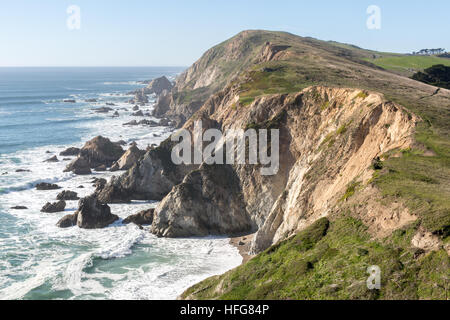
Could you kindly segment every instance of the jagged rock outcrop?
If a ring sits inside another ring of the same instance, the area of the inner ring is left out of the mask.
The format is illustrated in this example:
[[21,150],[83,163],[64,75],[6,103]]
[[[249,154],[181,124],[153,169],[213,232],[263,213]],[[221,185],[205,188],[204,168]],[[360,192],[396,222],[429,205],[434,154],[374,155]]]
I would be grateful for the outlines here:
[[[164,76],[151,80],[145,88],[139,89],[131,93],[136,96],[128,102],[135,104],[144,105],[149,102],[147,95],[152,94],[159,96],[165,91],[169,91],[173,88],[173,84]],[[135,111],[139,110],[139,107],[135,110],[136,106],[132,109]]]
[[164,76],[151,80],[145,88],[141,89],[145,94],[153,94],[160,95],[164,90],[170,91],[174,85]]
[[125,224],[133,223],[139,226],[147,225],[151,225],[153,221],[153,219],[154,209],[150,209],[148,210],[144,210],[132,215],[129,216],[121,222]]
[[65,170],[63,171],[68,172],[73,172],[74,174],[81,175],[87,175],[92,173],[89,162],[86,158],[82,157],[78,157],[69,164],[67,166]]
[[100,136],[98,136],[87,142],[79,153],[79,157],[76,159],[66,167],[65,172],[73,171],[76,174],[90,174],[90,168],[97,168],[103,165],[109,167],[123,155],[124,151],[120,145],[112,142],[107,138]]
[[99,192],[98,196],[101,201],[107,203],[117,203],[128,202],[133,199],[136,200],[160,200],[169,193],[173,186],[180,183],[189,170],[196,166],[174,166],[171,160],[171,142],[167,140],[158,147],[147,151],[143,157],[125,173],[118,177],[113,177],[103,189]]
[[126,170],[130,169],[133,165],[137,163],[139,159],[143,156],[145,152],[139,149],[138,148],[136,144],[135,143],[130,146],[130,147],[123,155],[120,159],[113,164],[110,170],[111,171]]
[[57,195],[57,200],[64,200],[69,201],[77,200],[81,199],[79,198],[77,193],[72,191],[65,190],[63,191]]
[[53,203],[49,203],[51,202],[46,203],[41,210],[41,212],[49,213],[53,213],[60,212],[64,211],[66,206],[66,202],[64,200],[60,200],[60,201]]
[[[99,199],[106,203],[115,203],[128,202],[133,199],[136,200],[160,200],[169,193],[171,189],[182,181],[186,174],[199,167],[195,164],[187,165],[174,165],[172,159],[172,148],[176,143],[169,138],[161,143],[158,147],[147,150],[144,156],[132,167],[125,173],[118,177],[113,177],[98,195]],[[217,128],[218,124],[213,120],[203,117],[203,130],[210,128]],[[192,132],[193,130],[193,122],[189,122],[185,124],[184,128]]]
[[78,210],[74,214],[63,217],[56,225],[63,228],[74,226],[76,220],[76,225],[81,228],[88,229],[94,229],[106,227],[120,218],[117,215],[111,214],[110,207],[106,204],[101,203],[95,196],[92,195],[87,197],[83,198],[79,201]]
[[232,235],[251,231],[256,228],[246,210],[238,179],[231,167],[227,165],[217,165],[211,166],[203,165],[200,169],[190,172],[185,178],[182,183],[174,187],[167,197],[165,197],[156,210],[157,213],[154,218],[151,232],[159,236],[170,237],[205,236],[212,234],[225,234]]
[[86,158],[89,162],[92,167],[96,167],[104,164],[109,166],[116,161],[123,155],[124,151],[120,146],[112,142],[107,138],[101,137],[103,136],[98,136],[91,140],[86,143],[84,147],[80,151],[80,156]]

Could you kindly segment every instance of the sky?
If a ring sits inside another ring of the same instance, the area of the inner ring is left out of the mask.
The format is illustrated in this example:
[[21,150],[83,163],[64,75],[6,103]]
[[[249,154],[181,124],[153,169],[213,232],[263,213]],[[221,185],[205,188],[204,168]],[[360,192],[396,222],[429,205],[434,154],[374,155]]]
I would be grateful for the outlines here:
[[[328,0],[273,0],[269,1],[263,0],[126,0],[2,0],[0,4],[0,66],[188,66],[200,57],[204,51],[243,30],[258,29],[285,31],[304,36],[353,44],[364,48],[381,51],[406,53],[426,48],[445,48],[450,52],[450,0],[413,1],[409,0]],[[370,15],[366,10],[371,4],[380,8],[380,29],[369,29],[366,23]],[[72,5],[77,6],[80,10],[79,20],[73,20],[74,12],[68,13],[67,8]],[[80,21],[78,30],[74,21]]]

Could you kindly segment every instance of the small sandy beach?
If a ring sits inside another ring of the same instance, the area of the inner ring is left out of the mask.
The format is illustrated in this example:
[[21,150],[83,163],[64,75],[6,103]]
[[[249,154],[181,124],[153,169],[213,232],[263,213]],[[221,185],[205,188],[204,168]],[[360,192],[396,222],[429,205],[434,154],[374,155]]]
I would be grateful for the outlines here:
[[242,264],[246,263],[248,261],[254,257],[256,255],[250,255],[249,252],[251,243],[255,234],[255,233],[247,235],[236,237],[230,239],[230,244],[236,247],[239,251],[239,252],[243,259]]

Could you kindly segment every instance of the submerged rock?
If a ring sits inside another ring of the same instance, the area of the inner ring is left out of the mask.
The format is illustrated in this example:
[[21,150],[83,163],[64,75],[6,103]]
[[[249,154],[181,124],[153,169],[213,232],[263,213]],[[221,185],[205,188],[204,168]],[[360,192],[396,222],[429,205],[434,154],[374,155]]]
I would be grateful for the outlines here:
[[41,210],[41,212],[49,213],[53,213],[60,212],[64,211],[66,206],[66,202],[64,200],[60,200],[60,201],[53,203],[49,203],[51,202],[46,203]]
[[146,225],[151,225],[153,221],[153,217],[154,209],[150,209],[148,210],[144,210],[135,214],[129,216],[121,222],[125,224],[133,223],[139,226]]
[[45,162],[59,162],[59,161],[56,155],[44,161]]
[[138,123],[136,120],[132,120],[132,121],[125,123],[123,123],[124,127],[126,125],[134,126],[139,124]]
[[36,185],[36,189],[39,190],[52,190],[61,189],[61,187],[55,184],[47,183],[43,182],[45,183],[40,183]]
[[112,108],[106,107],[101,107],[93,110],[97,113],[107,113],[113,110]]
[[152,127],[157,126],[158,126],[158,123],[152,120],[147,120],[146,119],[139,121],[139,123],[137,124],[142,125],[154,126]]

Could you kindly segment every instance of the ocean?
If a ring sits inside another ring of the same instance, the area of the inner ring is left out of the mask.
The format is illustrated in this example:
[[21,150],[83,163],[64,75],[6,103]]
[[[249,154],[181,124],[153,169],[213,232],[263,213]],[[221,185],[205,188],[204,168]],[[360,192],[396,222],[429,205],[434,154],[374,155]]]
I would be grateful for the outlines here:
[[[63,190],[76,191],[81,198],[93,192],[92,178],[111,178],[112,172],[95,172],[87,177],[62,172],[69,161],[58,155],[69,146],[82,147],[85,142],[100,134],[114,141],[136,142],[141,150],[154,143],[158,144],[172,133],[169,127],[122,126],[122,124],[136,118],[131,116],[131,105],[126,102],[132,97],[128,92],[144,86],[138,82],[165,75],[172,80],[184,69],[173,67],[106,68],[0,68],[0,299],[174,299],[188,287],[210,276],[223,273],[239,265],[242,259],[237,250],[229,244],[229,239],[220,237],[177,239],[158,238],[132,224],[122,225],[121,220],[132,214],[157,205],[155,201],[134,201],[130,204],[110,204],[112,213],[122,218],[105,229],[86,230],[76,227],[60,230],[55,223],[63,216],[77,210],[77,201],[68,201],[64,213],[43,213],[39,211],[46,202],[55,202],[57,193]],[[105,106],[113,102],[120,116],[112,119],[111,114],[93,113],[93,108]],[[49,191],[37,191],[34,186],[41,182],[56,183],[64,189]],[[151,111],[156,98],[150,95],[150,103],[141,110]],[[55,154],[60,161],[55,163],[43,162]],[[27,210],[12,210],[13,206],[26,206]],[[86,99],[97,99],[96,103],[87,103]],[[63,102],[72,98],[76,103]]]

